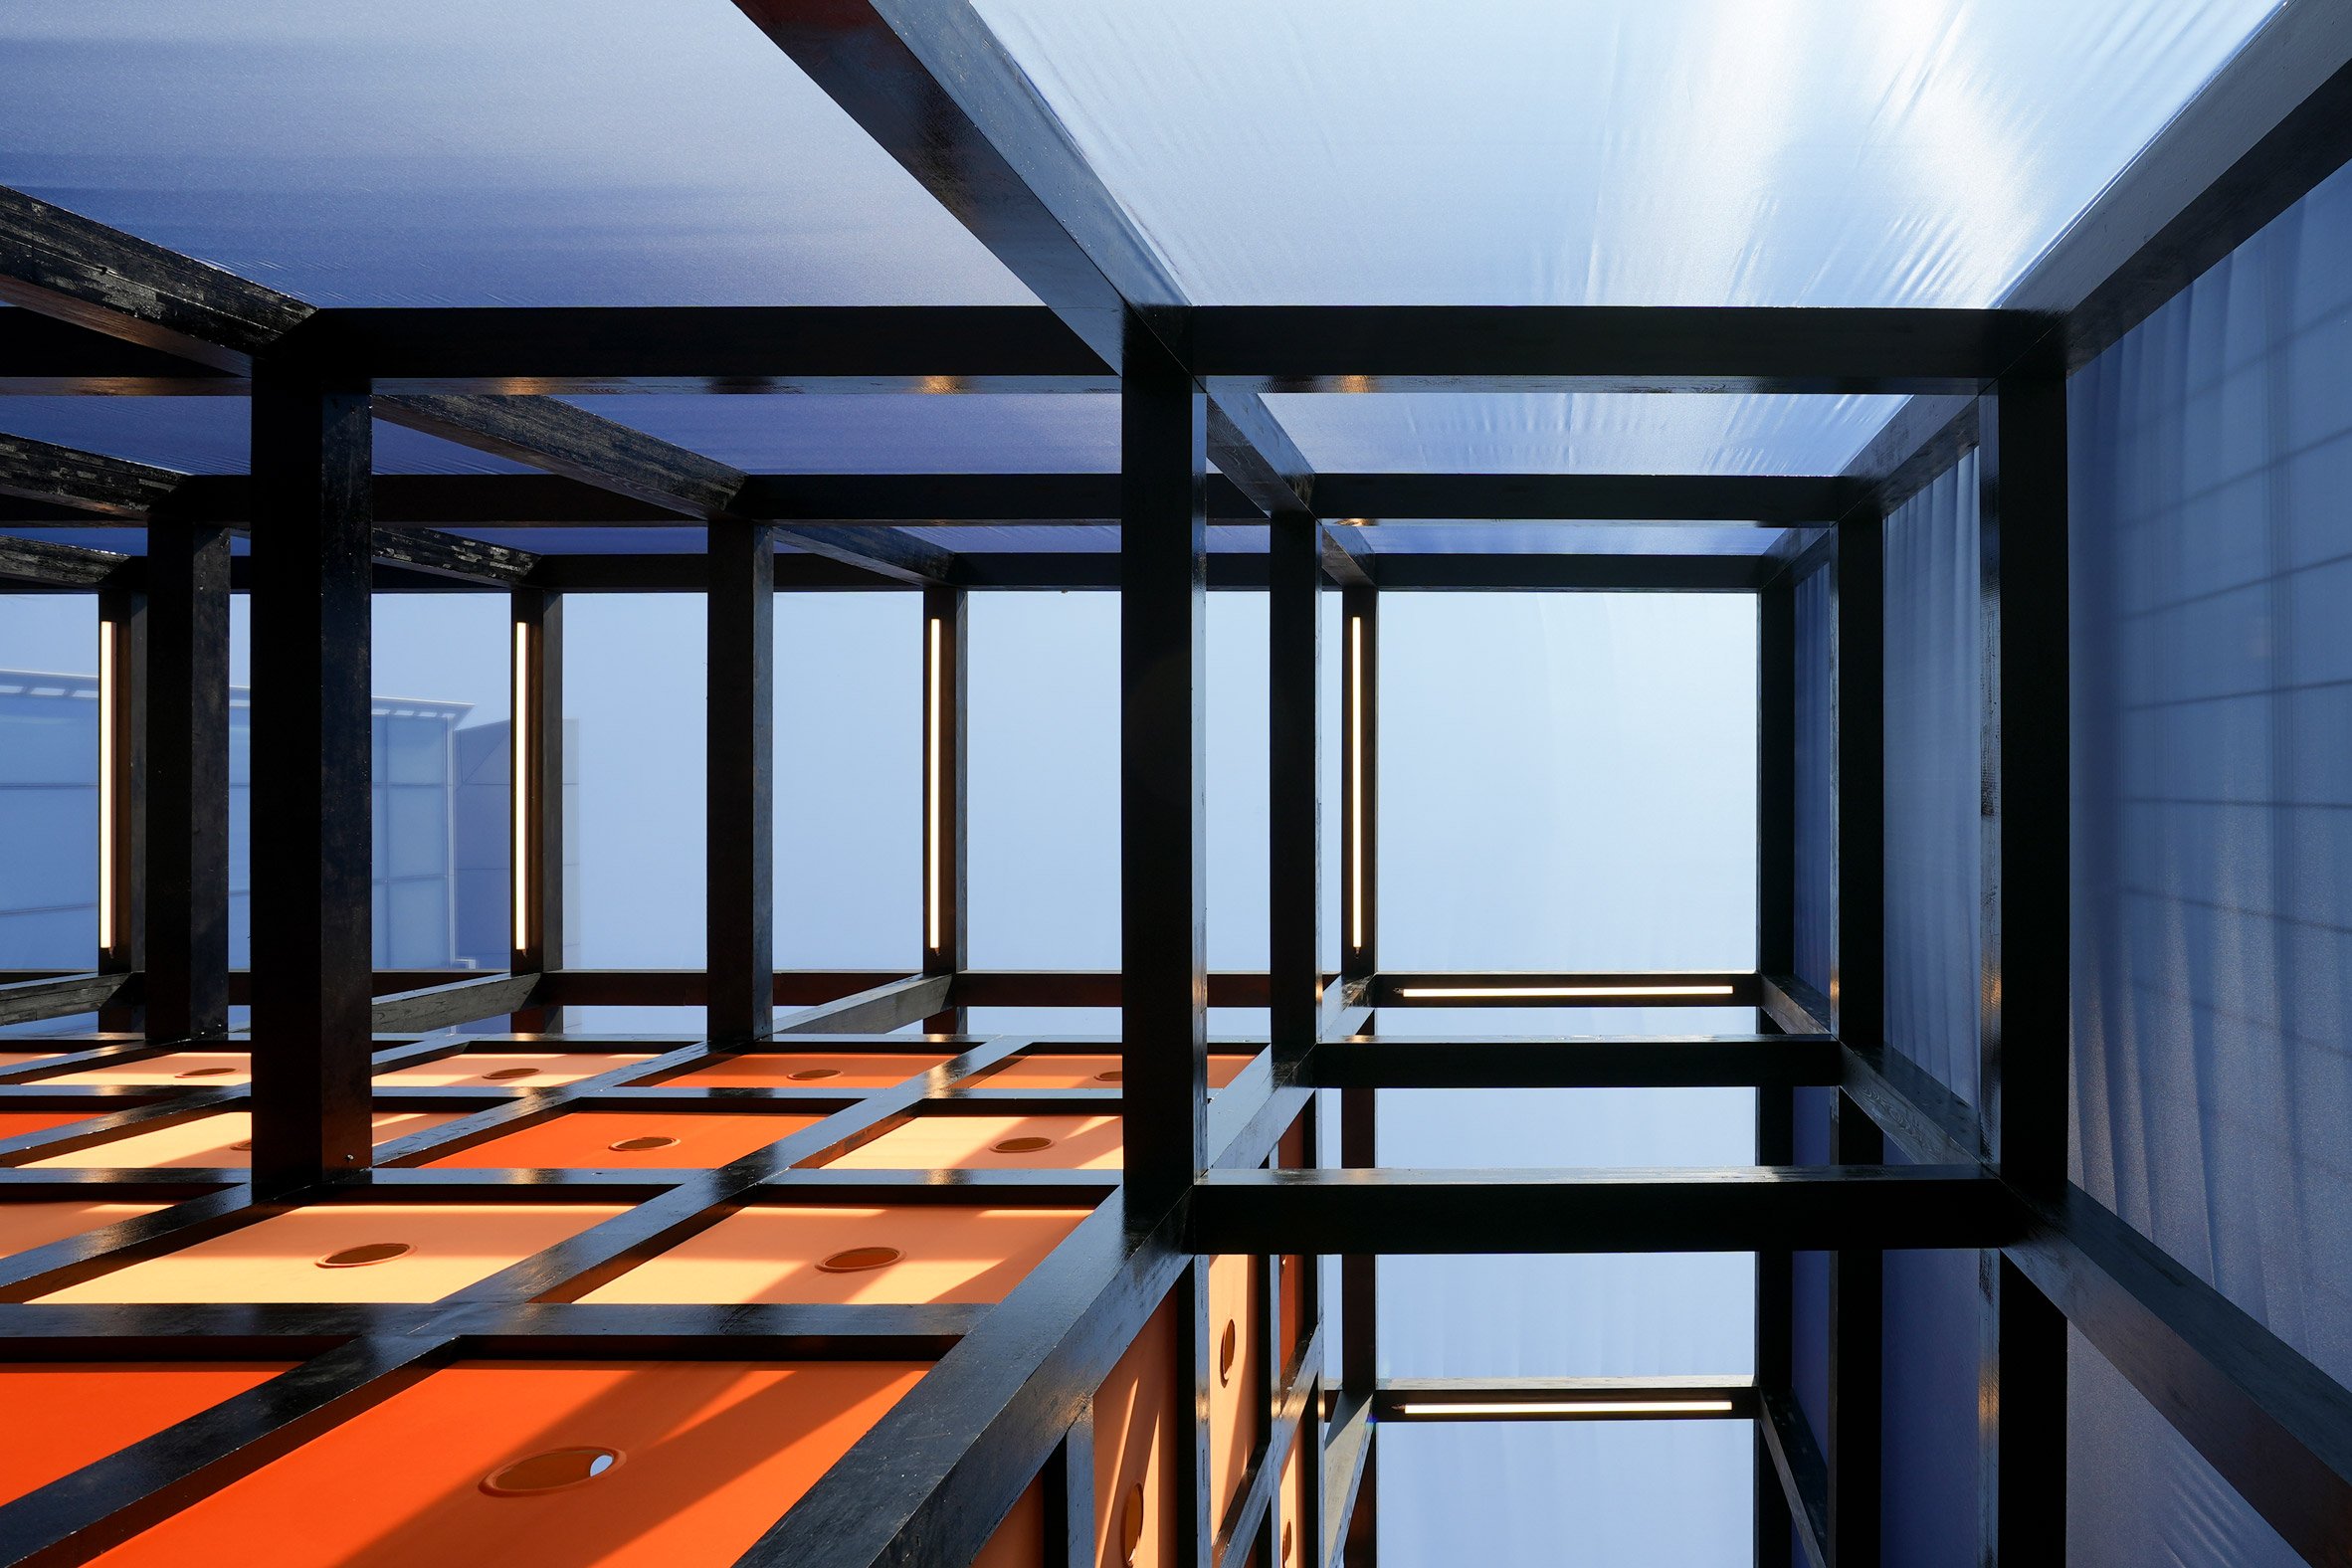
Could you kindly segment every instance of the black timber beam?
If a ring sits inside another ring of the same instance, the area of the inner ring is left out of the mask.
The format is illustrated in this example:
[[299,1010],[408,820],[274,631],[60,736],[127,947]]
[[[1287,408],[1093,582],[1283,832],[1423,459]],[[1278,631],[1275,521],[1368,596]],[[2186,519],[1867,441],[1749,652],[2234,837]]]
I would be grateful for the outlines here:
[[92,589],[129,583],[143,575],[144,567],[140,559],[117,552],[49,541],[0,536],[0,582],[52,589]]
[[765,523],[719,523],[708,530],[705,632],[705,859],[706,1028],[713,1040],[736,1043],[766,1035],[773,1023],[774,960],[773,816],[775,716],[774,538]]
[[375,1033],[426,1033],[514,1012],[527,1005],[539,976],[527,973],[478,976],[375,998],[370,1009],[370,1028]]
[[1269,679],[1269,905],[1270,1032],[1275,1062],[1290,1071],[1309,1056],[1317,1038],[1322,997],[1320,841],[1322,826],[1319,705],[1323,681],[1320,648],[1323,529],[1311,517],[1288,515],[1273,520],[1269,543],[1268,667]]
[[1828,1541],[1830,1536],[1827,1464],[1801,1407],[1787,1389],[1769,1388],[1760,1392],[1759,1434],[1777,1479],[1795,1535],[1811,1568],[1831,1568]]
[[250,382],[241,375],[98,331],[33,309],[17,308],[0,320],[0,396],[118,395],[250,395]]
[[152,509],[168,502],[184,476],[174,471],[0,432],[0,493],[111,518],[143,519]]
[[2056,317],[2031,312],[1959,309],[1605,306],[1193,306],[1185,316],[1190,368],[1213,386],[1283,392],[1376,393],[1386,391],[1641,391],[1836,393],[1976,393],[2055,333]]
[[1191,1243],[1204,1253],[1458,1254],[1822,1250],[1840,1246],[1918,1249],[1999,1247],[2022,1236],[2026,1214],[2006,1186],[1971,1166],[1838,1166],[1655,1171],[1329,1169],[1306,1171],[1212,1171],[1193,1194]]
[[28,1023],[93,1011],[115,1002],[126,986],[136,985],[133,977],[118,973],[94,973],[27,979],[0,985],[0,1025]]
[[147,594],[144,672],[145,781],[132,804],[145,824],[144,1018],[149,1039],[197,1039],[225,1035],[227,1028],[230,903],[230,537],[218,526],[151,529],[145,561]]

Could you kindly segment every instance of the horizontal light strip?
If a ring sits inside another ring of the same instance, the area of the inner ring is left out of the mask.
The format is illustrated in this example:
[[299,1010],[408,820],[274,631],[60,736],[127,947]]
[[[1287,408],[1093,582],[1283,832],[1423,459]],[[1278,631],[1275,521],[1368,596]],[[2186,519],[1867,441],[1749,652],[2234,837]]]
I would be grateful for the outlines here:
[[1398,1416],[1424,1418],[1517,1416],[1603,1416],[1731,1414],[1735,1409],[1731,1400],[1592,1401],[1453,1403],[1404,1403],[1395,1408]]
[[1401,999],[1547,999],[1589,997],[1734,996],[1736,987],[1728,984],[1628,986],[1455,987],[1401,987],[1396,994]]

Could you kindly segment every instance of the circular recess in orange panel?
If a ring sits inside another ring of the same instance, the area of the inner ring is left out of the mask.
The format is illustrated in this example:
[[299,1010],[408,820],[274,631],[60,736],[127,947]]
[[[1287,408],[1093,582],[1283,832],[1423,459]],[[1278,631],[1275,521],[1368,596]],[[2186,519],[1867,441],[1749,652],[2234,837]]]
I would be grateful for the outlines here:
[[677,1146],[681,1140],[674,1136],[653,1134],[628,1137],[614,1141],[607,1146],[610,1150],[621,1152],[641,1152]]
[[1281,1563],[1287,1564],[1292,1558],[1292,1525],[1285,1521],[1281,1528],[1279,1550]]
[[1144,1533],[1145,1523],[1145,1502],[1143,1486],[1138,1482],[1131,1485],[1124,1500],[1121,1513],[1121,1542],[1122,1560],[1132,1566]]
[[1123,1074],[1121,1070],[1112,1069],[1094,1074],[1095,1080],[1106,1083],[1116,1084],[1123,1081]]
[[1030,1135],[1007,1138],[992,1145],[993,1152],[1010,1154],[1036,1152],[1052,1146],[1054,1140],[1043,1136]]
[[174,1075],[175,1078],[188,1079],[228,1076],[238,1071],[228,1066],[213,1066],[188,1070]]
[[609,1472],[623,1462],[626,1456],[619,1450],[600,1447],[571,1447],[546,1451],[505,1465],[482,1479],[479,1489],[491,1496],[526,1496],[573,1488]]
[[333,1269],[362,1267],[385,1262],[408,1255],[415,1250],[413,1244],[401,1242],[378,1242],[358,1245],[342,1249],[314,1260],[317,1267]]
[[254,1143],[251,1137],[233,1142],[230,1147],[233,1151],[246,1152],[253,1151]]
[[832,1068],[810,1068],[791,1072],[785,1076],[789,1081],[805,1081],[831,1078],[841,1076],[841,1070]]
[[1228,1319],[1221,1335],[1219,1355],[1219,1380],[1221,1386],[1229,1384],[1237,1356],[1238,1347],[1236,1323]]
[[490,1071],[481,1076],[485,1081],[500,1082],[516,1080],[537,1076],[541,1070],[531,1067],[511,1067]]
[[869,1271],[885,1267],[898,1261],[904,1256],[900,1250],[882,1246],[871,1246],[851,1249],[835,1253],[821,1261],[817,1266],[821,1272],[840,1274]]

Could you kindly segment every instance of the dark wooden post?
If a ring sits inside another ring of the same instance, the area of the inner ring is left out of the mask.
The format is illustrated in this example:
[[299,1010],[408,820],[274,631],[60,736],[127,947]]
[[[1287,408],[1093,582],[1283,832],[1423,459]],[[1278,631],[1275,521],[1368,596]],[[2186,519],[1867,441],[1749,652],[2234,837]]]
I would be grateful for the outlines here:
[[713,1041],[738,1045],[772,1029],[774,979],[772,782],[774,717],[773,531],[764,524],[715,522],[708,528],[706,854],[707,1029]]
[[[1794,587],[1784,572],[1758,594],[1757,706],[1757,969],[1765,975],[1790,974],[1794,968],[1794,797],[1795,678]],[[1786,1391],[1793,1383],[1793,1257],[1786,1249],[1766,1249],[1756,1254],[1756,1376],[1760,1389]],[[1792,1517],[1759,1422],[1753,1446],[1754,1554],[1757,1568],[1787,1568],[1792,1556]],[[1756,1088],[1755,1159],[1761,1166],[1793,1163],[1794,1093],[1783,1085]],[[1759,1029],[1777,1032],[1770,1016],[1759,1009]]]
[[[134,975],[144,968],[145,831],[147,713],[149,709],[146,594],[138,588],[107,586],[98,592],[100,703],[100,908],[98,968],[102,973]],[[100,1007],[98,1029],[112,1033],[142,1030],[143,1008],[134,1003]]]
[[1276,1067],[1292,1067],[1303,1060],[1315,1042],[1321,998],[1319,724],[1320,665],[1321,527],[1311,516],[1277,516],[1270,529],[1269,586],[1270,748],[1269,942],[1271,1035]]
[[148,529],[146,778],[145,1020],[150,1040],[212,1039],[226,1033],[228,949],[229,628],[230,538],[225,528],[207,525],[155,526]]
[[[923,591],[923,896],[922,973],[955,975],[967,965],[966,777],[968,599],[964,589],[930,588]],[[951,1002],[951,1006],[926,1021],[927,1033],[961,1033],[966,1023],[966,1009]]]
[[[510,666],[513,695],[509,768],[512,813],[510,882],[511,972],[549,974],[562,968],[565,936],[563,694],[563,602],[560,593],[523,587],[511,593]],[[523,1033],[557,1032],[562,1028],[562,1008],[535,1004],[510,1015],[510,1028]]]

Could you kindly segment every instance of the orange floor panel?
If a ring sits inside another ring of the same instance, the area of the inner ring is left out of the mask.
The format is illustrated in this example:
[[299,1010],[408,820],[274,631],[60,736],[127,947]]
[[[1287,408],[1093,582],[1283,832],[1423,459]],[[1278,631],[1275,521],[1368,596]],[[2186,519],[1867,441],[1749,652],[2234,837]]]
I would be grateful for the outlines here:
[[1264,1336],[1259,1327],[1260,1262],[1255,1256],[1230,1255],[1211,1258],[1208,1269],[1210,1385],[1210,1479],[1214,1518],[1223,1521],[1239,1492],[1261,1428],[1260,1365]]
[[1279,1568],[1302,1568],[1319,1557],[1319,1543],[1315,1543],[1312,1550],[1302,1550],[1301,1534],[1307,1527],[1306,1468],[1301,1459],[1301,1445],[1294,1442],[1284,1459],[1275,1499],[1276,1562]]
[[590,1302],[983,1303],[999,1301],[1087,1214],[1085,1210],[991,1208],[936,1204],[878,1207],[757,1207],[740,1210],[583,1297]]
[[286,1369],[282,1364],[108,1363],[100,1364],[0,1364],[0,1406],[12,1431],[26,1438],[0,1445],[0,1504],[4,1504],[245,1391]]
[[50,1302],[394,1302],[436,1300],[625,1211],[616,1206],[533,1204],[466,1205],[338,1204],[297,1209],[222,1233],[39,1297]]
[[0,1074],[5,1074],[63,1054],[63,1050],[27,1053],[17,1052],[0,1052]]
[[[250,1165],[252,1129],[249,1112],[221,1112],[174,1122],[148,1130],[134,1131],[69,1152],[25,1162],[21,1168],[244,1168]],[[378,1112],[372,1117],[375,1140],[379,1143],[455,1120],[458,1112]]]
[[177,1052],[131,1061],[95,1065],[64,1075],[33,1080],[40,1085],[127,1084],[165,1084],[193,1086],[214,1086],[246,1083],[250,1077],[250,1060],[245,1052]]
[[870,1053],[818,1053],[762,1054],[723,1056],[660,1081],[666,1086],[710,1087],[779,1087],[864,1090],[893,1086],[951,1060],[947,1054]]
[[[1116,1088],[1121,1082],[1122,1058],[1114,1054],[1093,1055],[1063,1055],[1019,1058],[968,1081],[992,1087],[1060,1088]],[[1207,1063],[1207,1082],[1212,1089],[1225,1086],[1247,1067],[1252,1058],[1239,1055],[1213,1055]]]
[[805,1114],[645,1111],[579,1111],[544,1119],[430,1161],[437,1168],[706,1168],[728,1164],[815,1123],[820,1117]]
[[90,1119],[102,1112],[87,1110],[56,1112],[0,1112],[0,1139],[8,1139],[65,1125],[76,1121]]
[[1118,1169],[1122,1162],[1121,1127],[1118,1117],[1059,1115],[1011,1116],[934,1114],[917,1116],[831,1161],[837,1167],[881,1169]]
[[463,1052],[451,1056],[414,1063],[375,1076],[375,1083],[386,1086],[545,1087],[566,1084],[652,1060],[651,1054],[610,1054],[542,1052]]
[[415,1568],[421,1564],[526,1564],[533,1568],[670,1568],[730,1564],[923,1375],[922,1364],[854,1362],[606,1364],[480,1362],[440,1370],[95,1560],[116,1568],[234,1562],[242,1568]]
[[1173,1568],[1176,1562],[1175,1384],[1177,1364],[1176,1297],[1157,1310],[1096,1392],[1093,1404],[1093,1462],[1097,1568]]
[[78,1236],[155,1211],[162,1205],[151,1203],[102,1203],[79,1201],[0,1203],[0,1256],[15,1255],[71,1237]]

